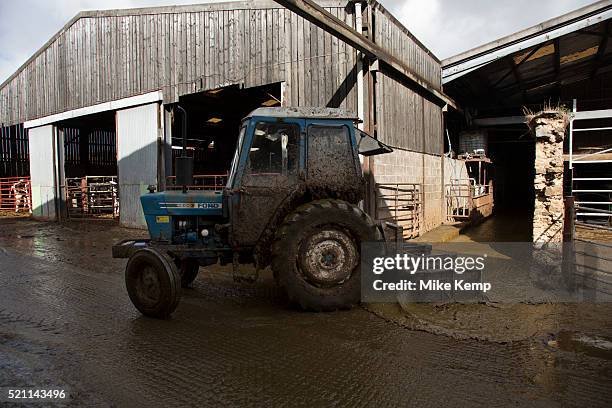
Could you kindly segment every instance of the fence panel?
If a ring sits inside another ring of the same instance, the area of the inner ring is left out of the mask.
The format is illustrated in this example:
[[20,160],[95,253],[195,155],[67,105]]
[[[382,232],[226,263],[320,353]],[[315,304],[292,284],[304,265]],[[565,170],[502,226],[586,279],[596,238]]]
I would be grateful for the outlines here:
[[18,213],[32,213],[31,202],[31,186],[29,177],[5,177],[0,179],[0,210],[8,211]]
[[402,226],[405,240],[419,236],[422,222],[423,204],[423,190],[421,184],[407,183],[399,183],[397,184],[376,184],[376,207],[375,212],[377,220],[390,222]]
[[111,176],[98,177],[96,176],[88,176],[80,178],[67,178],[65,188],[66,206],[68,218],[118,218],[119,214],[119,197],[117,177]]

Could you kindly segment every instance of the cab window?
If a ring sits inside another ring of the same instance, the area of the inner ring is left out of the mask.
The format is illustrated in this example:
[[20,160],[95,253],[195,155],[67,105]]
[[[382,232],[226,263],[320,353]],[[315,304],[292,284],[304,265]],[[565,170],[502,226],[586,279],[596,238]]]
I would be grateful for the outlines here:
[[310,179],[327,180],[331,180],[343,175],[355,173],[355,167],[350,140],[350,134],[349,129],[345,126],[336,126],[310,125],[308,128],[308,175]]
[[289,179],[297,177],[298,165],[298,153],[299,127],[294,124],[262,122],[258,122],[255,127],[253,139],[248,158],[245,183],[252,186],[266,186],[278,182],[278,178]]

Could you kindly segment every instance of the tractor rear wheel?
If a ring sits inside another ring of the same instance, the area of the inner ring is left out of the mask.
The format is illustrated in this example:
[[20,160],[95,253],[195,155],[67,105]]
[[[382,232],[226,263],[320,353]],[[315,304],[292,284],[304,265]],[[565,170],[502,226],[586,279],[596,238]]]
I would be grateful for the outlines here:
[[179,274],[181,278],[181,284],[183,288],[189,287],[198,275],[200,265],[196,259],[176,259],[175,261]]
[[272,265],[278,284],[285,289],[290,300],[306,310],[319,311],[331,311],[350,308],[359,302],[361,289],[360,268],[360,250],[362,242],[380,240],[380,234],[376,226],[368,215],[356,206],[340,200],[327,199],[305,204],[289,215],[277,232],[272,250],[273,254]]
[[127,264],[125,274],[126,285],[129,296],[133,304],[143,315],[158,318],[167,318],[176,308],[179,302],[181,293],[181,279],[175,265],[168,256],[150,248],[146,248],[137,251],[130,258]]

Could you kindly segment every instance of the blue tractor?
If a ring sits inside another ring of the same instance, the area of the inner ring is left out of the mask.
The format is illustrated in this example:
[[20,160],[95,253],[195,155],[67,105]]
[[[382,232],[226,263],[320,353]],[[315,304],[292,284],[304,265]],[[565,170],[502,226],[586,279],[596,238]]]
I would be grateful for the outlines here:
[[[360,246],[362,242],[384,239],[385,230],[360,208],[359,203],[365,199],[365,184],[359,157],[387,153],[393,150],[356,128],[357,118],[346,111],[328,108],[258,108],[242,121],[237,146],[226,186],[222,191],[189,190],[193,182],[193,159],[184,154],[175,160],[176,184],[183,186],[182,191],[155,192],[153,185],[140,199],[150,234],[150,240],[128,240],[113,246],[113,258],[129,258],[125,273],[126,284],[130,299],[143,315],[166,318],[177,308],[182,287],[186,287],[196,278],[199,268],[217,264],[233,264],[235,279],[254,280],[258,273],[245,274],[241,265],[254,264],[256,272],[271,266],[277,283],[285,290],[290,300],[306,310],[327,311],[348,308],[360,301]],[[183,125],[184,147],[187,130]]]

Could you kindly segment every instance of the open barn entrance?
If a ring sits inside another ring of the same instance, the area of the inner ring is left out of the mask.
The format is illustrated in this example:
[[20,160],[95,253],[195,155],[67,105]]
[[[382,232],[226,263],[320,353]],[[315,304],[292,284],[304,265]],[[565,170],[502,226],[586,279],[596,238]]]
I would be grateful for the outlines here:
[[[187,111],[187,146],[188,154],[194,157],[194,182],[197,187],[205,189],[220,189],[224,187],[236,146],[238,137],[241,120],[256,108],[281,106],[281,83],[276,83],[259,87],[247,88],[242,88],[235,86],[226,87],[181,97],[179,103]],[[174,110],[172,130],[172,166],[174,166],[174,158],[181,155],[182,149],[182,116],[178,111]],[[167,188],[174,188],[174,177],[170,176],[167,182]],[[172,174],[176,174],[173,167]]]
[[489,130],[489,154],[495,165],[494,179],[495,183],[495,207],[502,210],[511,210],[527,212],[533,210],[534,189],[533,184],[534,177],[535,141],[529,130],[523,126],[515,128]]
[[[458,152],[457,157],[465,166],[465,174],[453,169],[447,189],[447,201],[450,196],[454,211],[449,213],[451,220],[472,220],[491,215],[491,209],[486,205],[492,203],[492,216],[481,223],[477,223],[465,233],[472,239],[483,242],[528,242],[532,240],[535,193],[534,185],[536,144],[532,133],[524,123],[511,124],[500,126],[483,126],[464,131],[456,130],[462,126],[456,124],[463,119],[456,116],[447,116],[447,125],[450,129],[449,134],[449,149]],[[475,211],[477,216],[471,217]],[[458,136],[452,138],[453,133]]]
[[80,117],[61,122],[57,125],[60,143],[63,143],[63,149],[59,148],[62,153],[63,173],[59,175],[62,188],[63,213],[69,218],[88,218],[117,219],[119,215],[119,195],[117,179],[117,150],[115,120],[115,111],[110,111],[97,114]]
[[29,164],[29,151],[27,132],[22,124],[12,126],[0,127],[0,217],[5,216],[14,216],[19,214],[28,215],[31,213],[31,192]]
[[495,212],[498,229],[507,235],[506,240],[530,240],[532,228],[535,195],[534,184],[535,171],[534,167],[535,155],[535,141],[529,130],[523,125],[489,129],[489,155],[494,165],[493,177]]

